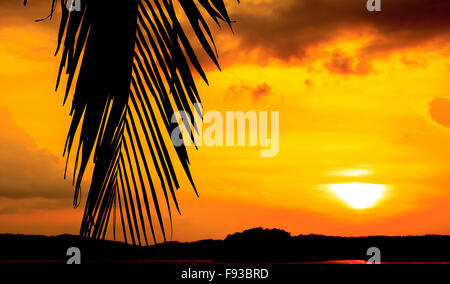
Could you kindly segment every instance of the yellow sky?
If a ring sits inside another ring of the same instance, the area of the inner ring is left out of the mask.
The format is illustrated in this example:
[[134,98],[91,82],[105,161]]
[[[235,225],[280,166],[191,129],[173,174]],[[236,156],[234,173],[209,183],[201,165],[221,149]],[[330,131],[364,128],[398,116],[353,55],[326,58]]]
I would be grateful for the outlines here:
[[[275,55],[264,57],[265,48],[245,49],[232,53],[241,40],[238,28],[235,37],[225,30],[219,37],[218,44],[224,66],[223,71],[208,70],[209,87],[198,81],[205,111],[216,110],[224,113],[231,110],[280,111],[280,152],[276,158],[260,158],[259,148],[215,147],[190,151],[192,170],[201,198],[197,199],[185,179],[185,185],[179,193],[182,214],[174,219],[174,239],[183,241],[204,238],[223,238],[226,234],[257,226],[282,228],[294,234],[368,235],[373,234],[399,235],[435,233],[450,234],[450,199],[449,182],[450,133],[444,122],[430,116],[430,102],[437,98],[449,98],[450,58],[449,45],[438,39],[367,58],[361,56],[361,50],[378,34],[369,29],[348,30],[331,39],[309,44],[306,56],[284,60]],[[53,56],[56,36],[51,24],[30,23],[24,25],[0,26],[0,106],[3,120],[10,114],[11,124],[3,124],[2,131],[17,141],[27,141],[22,159],[34,159],[34,153],[51,157],[55,165],[52,169],[60,167],[60,187],[67,191],[71,183],[62,179],[64,161],[61,156],[70,119],[68,107],[62,108],[62,94],[53,92],[59,60]],[[57,234],[77,232],[81,221],[82,208],[72,210],[70,196],[11,196],[0,193],[0,232]],[[367,183],[387,186],[381,199],[369,208],[360,210],[353,208],[334,193],[329,185],[343,183]],[[48,178],[46,174],[35,176],[24,173],[31,187]],[[265,84],[271,88],[266,94],[255,99],[251,91]],[[259,1],[251,1],[240,8],[250,10],[249,4]],[[437,110],[438,114],[450,110],[444,107]],[[7,191],[7,184],[3,179],[1,186]],[[0,163],[6,165],[11,162],[7,160]],[[26,168],[32,172],[40,169]],[[9,179],[4,173],[0,178]]]

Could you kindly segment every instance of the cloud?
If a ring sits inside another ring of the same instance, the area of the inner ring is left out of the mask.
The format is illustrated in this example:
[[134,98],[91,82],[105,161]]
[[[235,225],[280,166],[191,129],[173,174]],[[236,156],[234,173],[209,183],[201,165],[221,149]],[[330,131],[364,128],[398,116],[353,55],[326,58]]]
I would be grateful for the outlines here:
[[[262,61],[268,58],[274,58],[288,61],[292,59],[304,59],[308,57],[308,49],[322,43],[330,42],[345,33],[356,35],[361,31],[369,32],[371,36],[366,37],[367,41],[358,49],[358,56],[362,61],[375,57],[383,56],[387,53],[404,48],[418,47],[423,46],[435,40],[441,40],[445,43],[450,35],[450,2],[446,0],[425,1],[421,0],[408,0],[382,1],[383,12],[371,13],[366,10],[366,1],[356,0],[337,1],[333,0],[288,0],[286,1],[251,1],[243,4],[231,14],[237,21],[235,28],[239,43],[235,51],[228,51],[233,55],[236,50],[246,53],[259,49],[263,55]],[[344,62],[344,69],[337,70],[351,73],[359,70],[346,69],[345,62],[348,58],[341,58]]]
[[266,83],[262,83],[264,84],[257,85],[255,89],[252,91],[253,101],[255,101],[255,102],[260,100],[264,97],[268,96],[271,91],[271,87]]
[[38,210],[54,210],[72,208],[72,204],[71,199],[67,198],[62,200],[42,198],[28,198],[18,199],[12,198],[0,197],[0,215],[5,214],[28,213],[32,213]]
[[450,127],[450,100],[449,100],[445,98],[436,98],[429,103],[429,113],[432,119],[436,122],[442,126],[446,127]]
[[308,79],[307,78],[304,82],[305,86],[309,87],[313,87],[315,84],[312,80]]
[[267,83],[261,83],[263,84],[259,84],[254,87],[244,84],[234,85],[230,86],[227,93],[227,97],[232,99],[236,99],[243,96],[249,96],[252,98],[252,102],[256,103],[257,102],[261,101],[264,97],[267,97],[270,93],[272,89],[271,88]]
[[23,5],[23,1],[19,0],[6,0],[0,1],[0,23],[3,27],[9,25],[13,25],[27,23],[34,24],[35,20],[44,18],[48,16],[50,12],[52,3],[51,1],[34,0],[28,1],[27,7]]
[[325,62],[324,66],[332,73],[340,74],[344,75],[355,74],[361,74],[359,75],[367,74],[372,69],[370,65],[365,61],[361,61],[358,59],[340,52],[336,52],[332,54],[330,61]]
[[[345,70],[330,62],[324,67],[339,74],[365,74],[370,71],[370,59],[382,57],[391,52],[406,48],[421,47],[441,48],[446,45],[450,36],[450,2],[446,0],[408,0],[382,1],[382,12],[371,13],[366,10],[365,0],[287,0],[281,1],[267,0],[263,1],[247,0],[238,5],[233,1],[227,1],[231,16],[236,22],[233,27],[236,32],[232,35],[226,27],[216,36],[223,39],[218,41],[222,65],[228,65],[238,62],[254,61],[259,64],[263,64],[268,60],[273,58],[285,61],[309,59],[318,55],[309,53],[309,50],[321,44],[330,42],[346,33],[355,36],[361,35],[367,39],[358,49],[356,54],[352,55],[359,68]],[[0,1],[0,25],[4,27],[28,24],[41,28],[51,28],[56,38],[57,29],[59,22],[60,6],[53,20],[34,24],[34,20],[46,17],[50,13],[51,1],[32,0],[25,8],[20,0]],[[206,58],[204,53],[200,52],[199,56],[207,68],[212,67],[210,60]],[[251,55],[253,51],[259,51],[259,55],[255,57]],[[332,54],[330,61],[336,60],[336,56]],[[192,36],[192,30],[188,29],[188,34]],[[194,46],[199,49],[198,43],[194,42]],[[405,64],[413,62],[409,59]],[[434,40],[441,42],[433,44]]]
[[69,201],[67,205],[71,205],[70,199],[72,198],[73,191],[70,180],[63,180],[64,165],[63,161],[46,150],[39,149],[31,138],[26,134],[24,130],[13,121],[10,112],[4,108],[0,108],[0,198],[13,199],[24,199],[31,198],[51,200],[64,200]]
[[425,68],[427,64],[427,60],[423,58],[408,58],[407,56],[403,56],[401,60],[402,62],[402,63],[411,68]]

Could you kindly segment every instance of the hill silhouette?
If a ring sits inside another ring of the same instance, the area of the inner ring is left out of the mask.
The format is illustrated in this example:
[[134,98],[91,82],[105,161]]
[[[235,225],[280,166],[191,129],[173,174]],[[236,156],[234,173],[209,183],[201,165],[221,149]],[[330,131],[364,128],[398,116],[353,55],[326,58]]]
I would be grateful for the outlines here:
[[450,236],[431,235],[421,236],[389,237],[384,236],[362,237],[334,237],[319,235],[305,235],[293,236],[284,230],[256,228],[227,236],[224,240],[204,240],[190,243],[170,242],[147,247],[140,247],[118,242],[89,239],[72,235],[63,235],[51,237],[32,235],[18,235],[6,234],[0,235],[0,262],[11,261],[40,261],[63,262],[67,260],[66,252],[69,247],[77,247],[81,250],[82,262],[110,261],[131,262],[159,261],[163,262],[182,261],[231,262],[268,262],[272,263],[324,261],[337,260],[365,260],[369,258],[366,254],[368,247],[378,247],[382,253],[382,261],[397,262],[435,262],[450,261]]

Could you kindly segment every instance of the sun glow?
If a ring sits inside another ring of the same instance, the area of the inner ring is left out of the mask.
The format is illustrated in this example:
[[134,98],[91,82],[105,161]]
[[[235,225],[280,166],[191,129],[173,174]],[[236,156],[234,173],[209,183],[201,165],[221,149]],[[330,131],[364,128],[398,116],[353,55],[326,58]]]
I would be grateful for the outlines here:
[[355,177],[368,175],[372,173],[372,171],[363,169],[345,169],[347,170],[343,170],[335,171],[331,172],[332,175],[340,176]]
[[333,184],[329,186],[334,192],[340,198],[346,202],[352,207],[356,209],[364,209],[368,208],[372,206],[381,198],[386,186],[377,184],[357,183],[347,183],[343,184]]

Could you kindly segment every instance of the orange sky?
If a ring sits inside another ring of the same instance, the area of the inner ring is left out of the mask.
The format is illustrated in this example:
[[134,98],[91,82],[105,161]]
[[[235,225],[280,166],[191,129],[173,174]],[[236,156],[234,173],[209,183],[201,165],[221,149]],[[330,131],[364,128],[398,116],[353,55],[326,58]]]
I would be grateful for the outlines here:
[[[280,111],[280,154],[274,158],[260,158],[260,148],[214,147],[190,151],[192,170],[200,196],[199,200],[185,181],[179,193],[182,215],[174,218],[174,240],[188,241],[206,238],[223,238],[229,233],[259,226],[280,228],[296,234],[363,235],[450,234],[450,164],[450,93],[450,40],[449,5],[436,0],[437,9],[422,7],[425,1],[411,1],[410,18],[400,10],[401,4],[387,6],[380,17],[365,13],[359,1],[349,1],[342,5],[330,0],[320,0],[321,5],[313,6],[307,1],[270,1],[246,0],[239,6],[230,0],[230,13],[237,21],[234,34],[225,29],[216,36],[223,72],[208,67],[209,88],[199,80],[198,84],[206,111],[217,110],[223,113],[230,110]],[[52,234],[77,233],[81,222],[82,208],[72,209],[71,180],[63,180],[64,160],[61,156],[70,120],[68,107],[62,108],[62,92],[53,92],[59,60],[53,54],[55,49],[57,21],[38,23],[31,21],[48,13],[48,7],[39,3],[25,8],[13,1],[0,4],[0,183],[0,232]],[[385,185],[385,190],[381,198],[369,209],[355,209],[335,194],[328,185],[354,182]]]

